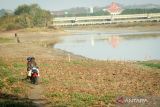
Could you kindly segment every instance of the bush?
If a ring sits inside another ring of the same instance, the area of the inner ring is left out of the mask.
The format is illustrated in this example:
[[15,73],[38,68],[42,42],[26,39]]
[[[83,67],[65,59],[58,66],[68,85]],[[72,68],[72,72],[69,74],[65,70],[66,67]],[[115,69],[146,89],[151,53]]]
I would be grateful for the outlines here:
[[14,30],[30,27],[46,27],[52,22],[52,18],[53,18],[50,12],[46,10],[41,9],[37,4],[33,4],[31,5],[22,5],[20,6],[16,9],[15,10],[14,15],[6,15],[0,18],[0,30]]
[[6,26],[6,30],[15,30],[23,28],[23,27],[17,24],[9,23],[11,24],[9,24]]

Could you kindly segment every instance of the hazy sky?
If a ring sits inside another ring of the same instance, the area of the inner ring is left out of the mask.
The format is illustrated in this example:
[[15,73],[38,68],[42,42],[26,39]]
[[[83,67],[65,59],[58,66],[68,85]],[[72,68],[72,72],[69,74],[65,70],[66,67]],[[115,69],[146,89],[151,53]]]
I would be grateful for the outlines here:
[[147,4],[149,3],[156,4],[160,4],[160,0],[0,0],[0,9],[4,8],[5,9],[11,9],[11,10],[15,9],[18,5],[23,4],[30,4],[35,3],[39,4],[42,8],[49,10],[57,10],[70,8],[75,7],[86,7],[101,6],[105,6],[109,4],[114,1],[115,2],[125,5],[143,4]]

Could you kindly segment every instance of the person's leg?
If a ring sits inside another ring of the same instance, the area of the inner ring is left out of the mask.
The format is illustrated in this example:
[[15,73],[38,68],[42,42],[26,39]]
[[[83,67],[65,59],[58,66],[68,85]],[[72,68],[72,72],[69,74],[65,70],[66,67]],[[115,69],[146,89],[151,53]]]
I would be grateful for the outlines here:
[[32,70],[28,71],[28,76],[31,77],[31,74]]
[[39,77],[39,69],[37,69],[38,75]]

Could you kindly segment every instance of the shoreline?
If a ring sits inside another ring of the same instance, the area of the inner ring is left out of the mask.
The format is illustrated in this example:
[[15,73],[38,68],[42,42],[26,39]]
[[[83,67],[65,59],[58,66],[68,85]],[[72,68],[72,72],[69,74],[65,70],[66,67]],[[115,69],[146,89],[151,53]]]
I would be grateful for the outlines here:
[[[75,54],[64,50],[58,49],[53,48],[53,45],[59,42],[60,42],[60,37],[65,36],[73,35],[71,34],[73,33],[88,30],[89,29],[83,29],[83,30],[78,28],[78,31],[77,30],[72,32],[66,31],[65,30],[69,30],[67,29],[63,30],[65,31],[63,31],[57,30],[59,31],[53,30],[53,31],[49,29],[49,31],[43,31],[39,32],[40,29],[38,29],[38,33],[36,28],[36,32],[34,28],[33,30],[28,29],[26,30],[24,29],[16,31],[2,32],[0,32],[0,37],[4,38],[8,37],[7,38],[11,39],[11,42],[7,43],[0,44],[1,45],[18,45],[18,43],[16,43],[16,41],[14,37],[14,33],[18,33],[19,37],[21,42],[20,45],[30,45],[35,47],[36,45],[39,48],[51,51],[51,50],[58,54],[61,54],[63,57],[62,53],[65,54],[66,57],[68,53],[69,54],[73,57],[80,57],[85,59],[98,60],[96,59],[88,58],[84,56],[78,55]],[[124,29],[129,31],[130,32],[136,32],[135,28],[136,27],[119,28],[117,29],[112,28],[106,29],[95,29],[96,32],[96,30],[109,31],[120,31]],[[148,28],[140,27],[136,28],[137,29],[140,31],[145,31],[149,29],[154,32],[155,30],[158,31],[158,29],[160,30],[157,26],[153,26],[154,27],[149,26]],[[121,61],[119,60],[112,60],[115,61]],[[157,28],[157,29],[154,29],[155,27]],[[131,62],[130,59],[129,61]],[[137,61],[132,61],[135,62]],[[34,33],[33,31],[34,29]],[[28,53],[30,53],[29,51]],[[49,53],[51,53],[50,51]],[[109,60],[108,58],[107,60]],[[126,59],[125,61],[127,61]]]

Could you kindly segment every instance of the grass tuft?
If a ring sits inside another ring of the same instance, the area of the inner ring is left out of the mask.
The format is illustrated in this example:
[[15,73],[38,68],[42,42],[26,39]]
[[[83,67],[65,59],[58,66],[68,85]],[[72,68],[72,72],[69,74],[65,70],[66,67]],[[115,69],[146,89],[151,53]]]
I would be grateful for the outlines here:
[[11,41],[13,39],[5,38],[0,37],[0,43],[6,43]]

